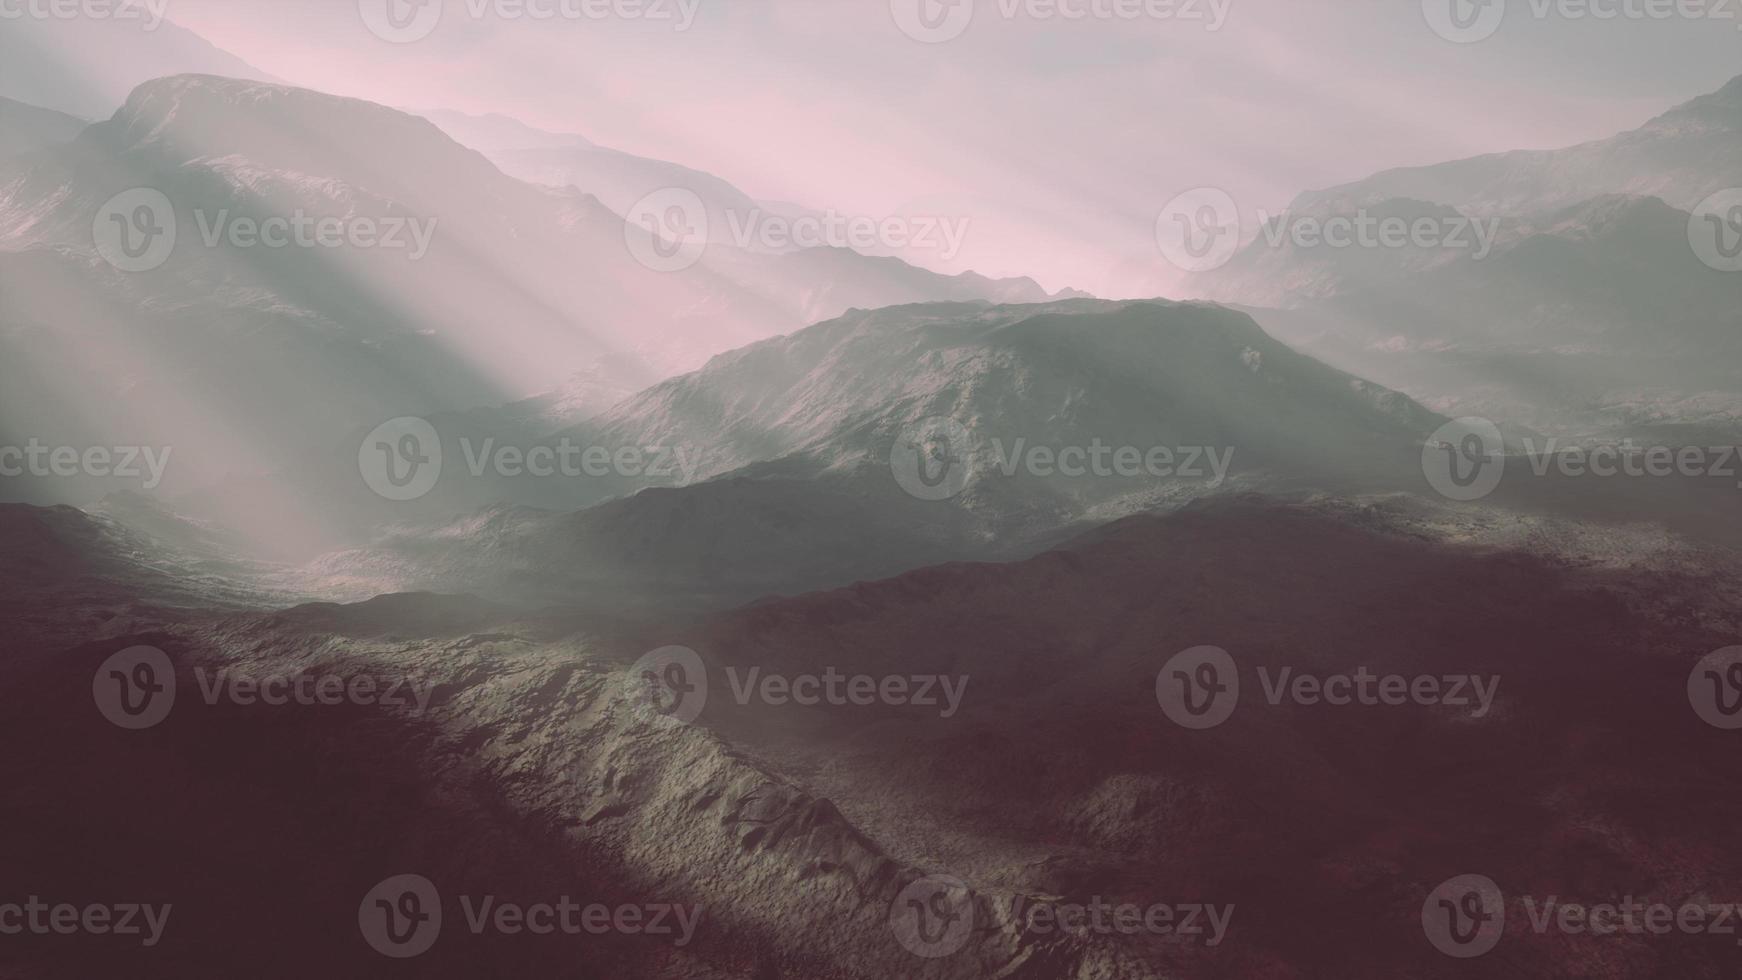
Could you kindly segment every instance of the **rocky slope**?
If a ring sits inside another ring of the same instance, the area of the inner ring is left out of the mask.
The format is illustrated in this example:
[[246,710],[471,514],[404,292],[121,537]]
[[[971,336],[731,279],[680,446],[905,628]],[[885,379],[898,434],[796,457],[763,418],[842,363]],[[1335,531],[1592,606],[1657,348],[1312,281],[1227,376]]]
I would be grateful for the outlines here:
[[[51,978],[148,969],[184,976],[460,977],[507,970],[543,975],[749,978],[1311,976],[1454,978],[1469,966],[1436,952],[1423,934],[1419,908],[1440,880],[1479,870],[1516,896],[1558,894],[1569,900],[1733,901],[1742,873],[1723,841],[1741,795],[1719,749],[1723,735],[1690,713],[1684,682],[1693,663],[1742,627],[1735,581],[1686,548],[1388,502],[1300,507],[1243,499],[1119,524],[1061,551],[1009,566],[954,565],[696,621],[522,616],[473,601],[416,595],[271,613],[184,616],[153,631],[67,631],[67,647],[7,657],[1,726],[40,747],[9,760],[0,803],[19,832],[0,845],[16,880],[176,906],[160,945],[27,937],[0,952],[12,976]],[[1195,732],[1172,723],[1155,701],[1156,678],[1174,652],[1208,642],[1228,649],[1244,669],[1498,675],[1489,707],[1270,705],[1253,675],[1224,725]],[[1729,944],[1683,935],[1615,941],[1534,935],[1519,905],[1485,967],[1529,974],[1725,976]],[[460,896],[522,902],[678,903],[700,912],[692,937],[472,934]],[[912,705],[739,703],[733,673],[965,676],[959,713]],[[164,649],[175,665],[178,699],[162,724],[133,733],[110,726],[91,704],[91,676],[111,653],[137,643]],[[382,958],[359,934],[358,901],[385,877],[421,873],[440,889],[446,918],[431,950],[403,962]],[[1141,906],[1206,903],[1233,907],[1218,933],[1058,932],[1010,916],[1017,901],[1064,907],[1096,901]],[[407,681],[408,704],[268,705],[200,692],[221,668],[248,676],[335,676]],[[689,645],[710,677],[695,723],[656,713],[631,661],[670,642]],[[950,906],[970,923],[956,949],[924,957],[902,941],[910,885],[934,874],[961,882]],[[52,773],[58,792],[33,792]]]
[[[444,476],[437,492],[400,510],[406,524],[364,549],[331,556],[310,569],[313,576],[378,589],[482,590],[495,597],[542,599],[619,589],[717,601],[835,585],[951,559],[1000,558],[1030,553],[1086,526],[1233,488],[1403,487],[1418,485],[1421,441],[1443,421],[1403,397],[1295,354],[1234,311],[1194,304],[1074,300],[1039,306],[931,305],[859,312],[717,358],[701,371],[659,385],[563,436],[579,447],[665,447],[690,467],[655,486],[629,478],[474,480],[466,471]],[[906,442],[950,430],[960,433],[960,445],[928,445],[959,473],[935,495],[918,478],[933,461],[900,455]],[[525,500],[543,510],[497,506],[457,519],[411,517],[454,507],[470,500]],[[567,515],[561,494],[621,497]],[[1070,451],[1101,450],[1073,471]],[[463,445],[444,446],[444,456],[459,459]]]

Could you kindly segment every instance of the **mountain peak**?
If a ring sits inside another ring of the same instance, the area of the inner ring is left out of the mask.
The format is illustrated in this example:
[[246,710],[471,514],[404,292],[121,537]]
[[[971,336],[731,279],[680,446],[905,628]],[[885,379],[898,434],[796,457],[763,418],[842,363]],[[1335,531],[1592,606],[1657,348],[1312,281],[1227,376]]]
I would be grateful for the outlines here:
[[1708,121],[1723,125],[1735,126],[1737,116],[1742,114],[1742,76],[1737,76],[1718,90],[1695,98],[1676,106],[1647,124],[1646,128],[1661,127],[1665,122],[1678,123],[1691,119]]
[[137,86],[111,121],[134,133],[159,131],[166,127],[201,123],[249,114],[266,118],[251,124],[251,128],[280,121],[275,115],[322,113],[335,120],[342,116],[392,125],[396,128],[417,128],[439,133],[433,124],[414,116],[362,99],[339,96],[282,84],[203,74],[182,74],[153,79]]
[[0,156],[9,156],[73,140],[87,125],[85,121],[57,111],[0,96]]
[[489,187],[503,178],[482,155],[455,142],[430,121],[377,103],[280,84],[201,74],[184,74],[155,79],[139,85],[112,119],[91,129],[117,153],[141,153],[173,168],[197,160],[238,155],[266,169],[342,179],[355,186],[427,190],[430,201],[442,199],[432,181],[466,181],[465,186]]

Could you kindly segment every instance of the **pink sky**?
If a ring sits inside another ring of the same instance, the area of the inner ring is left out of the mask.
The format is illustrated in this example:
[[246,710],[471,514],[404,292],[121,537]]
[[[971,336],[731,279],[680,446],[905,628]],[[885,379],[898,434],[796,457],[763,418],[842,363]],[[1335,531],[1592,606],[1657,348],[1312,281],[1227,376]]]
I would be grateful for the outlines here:
[[898,31],[888,0],[702,0],[688,31],[644,20],[470,18],[457,0],[432,35],[415,43],[387,44],[365,29],[356,0],[170,0],[170,18],[285,81],[401,106],[504,113],[545,128],[581,133],[602,144],[709,170],[756,196],[867,215],[940,214],[972,219],[965,249],[945,270],[1034,276],[1051,288],[1072,285],[1110,295],[1155,294],[1172,280],[1150,239],[1156,213],[1175,193],[1202,185],[1227,189],[1245,210],[1281,208],[1299,190],[1353,179],[1380,169],[1512,148],[1556,146],[1609,135],[1742,73],[1742,36],[1735,21],[1538,21],[1517,10],[1493,39],[1467,45],[1449,43],[1429,31],[1418,0],[1346,0],[1330,5],[1284,0],[1232,0],[1222,29],[1208,32],[1201,21],[1001,18],[997,0],[983,0],[967,33],[944,44],[920,44]]

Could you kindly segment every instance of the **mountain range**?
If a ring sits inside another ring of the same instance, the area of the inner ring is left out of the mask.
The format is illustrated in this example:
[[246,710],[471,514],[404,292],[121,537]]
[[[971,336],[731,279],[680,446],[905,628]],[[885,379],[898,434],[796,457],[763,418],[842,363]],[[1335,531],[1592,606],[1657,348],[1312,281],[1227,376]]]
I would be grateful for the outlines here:
[[[258,612],[138,607],[99,643],[65,617],[32,649],[6,638],[3,728],[41,747],[7,760],[0,802],[21,828],[0,849],[16,876],[174,899],[178,919],[152,960],[189,976],[243,969],[258,948],[277,948],[287,970],[341,977],[381,976],[383,961],[358,942],[349,907],[383,876],[417,868],[451,895],[688,903],[703,910],[692,942],[498,942],[448,927],[417,975],[455,978],[505,966],[539,975],[717,978],[912,976],[1046,978],[1307,975],[1456,978],[1464,968],[1422,940],[1418,910],[1436,883],[1476,866],[1512,887],[1598,903],[1622,880],[1640,901],[1682,902],[1734,892],[1742,872],[1720,842],[1735,818],[1733,780],[1714,731],[1686,711],[1688,665],[1735,633],[1738,586],[1671,539],[1641,531],[1609,536],[1383,497],[1304,505],[1234,497],[1119,522],[1023,563],[958,564],[699,618],[672,614],[639,621],[556,610],[533,616],[470,600],[415,594]],[[427,696],[426,711],[186,703],[149,737],[123,737],[89,709],[90,676],[112,651],[141,643],[167,651],[183,691],[218,673],[410,677]],[[1172,653],[1207,642],[1226,648],[1242,670],[1481,677],[1489,694],[1420,710],[1269,702],[1254,679],[1223,726],[1196,732],[1167,720],[1152,692]],[[1520,916],[1487,963],[1528,976],[1560,971],[1720,980],[1729,955],[1718,944],[1568,943],[1534,934]],[[946,676],[961,684],[958,714],[932,707],[740,704],[730,679],[752,668],[778,675]],[[1021,906],[1096,902],[1233,906],[1220,931],[1170,937],[1017,928]],[[914,883],[939,874],[956,883],[973,925],[960,952],[930,960],[904,949],[891,925]],[[655,714],[631,665],[645,650],[677,642],[694,650],[713,683],[694,725]],[[136,960],[133,947],[7,943],[0,963],[31,978],[90,976]],[[20,796],[46,766],[75,788],[47,800]],[[1665,808],[1687,815],[1674,839],[1659,833]],[[0,509],[0,542],[16,541],[17,515]],[[242,764],[271,767],[272,780],[239,777]]]
[[[1563,150],[1517,152],[1387,172],[1351,184],[1302,194],[1221,268],[1195,276],[1199,293],[1247,308],[1278,335],[1346,369],[1402,389],[1449,414],[1487,414],[1578,436],[1656,423],[1693,398],[1736,388],[1737,341],[1742,335],[1742,279],[1704,263],[1689,238],[1701,229],[1690,212],[1717,191],[1742,185],[1742,84],[1742,79],[1680,106],[1627,134]],[[1341,248],[1297,232],[1360,219],[1435,230],[1436,238],[1388,245],[1377,239]]]
[[1475,216],[1513,216],[1568,208],[1604,196],[1657,197],[1680,211],[1690,211],[1710,194],[1738,186],[1742,155],[1742,75],[1717,90],[1674,107],[1636,129],[1612,137],[1558,150],[1510,151],[1427,166],[1388,170],[1356,182],[1300,194],[1288,210],[1302,213],[1323,206],[1373,205],[1396,199],[1426,200]]
[[[630,246],[651,236],[582,191],[543,189],[511,178],[425,120],[370,103],[271,84],[205,76],[180,76],[142,84],[112,118],[84,129],[72,142],[0,161],[0,279],[9,297],[0,326],[0,407],[9,432],[83,444],[99,437],[181,447],[172,492],[263,475],[348,433],[358,421],[500,406],[538,395],[567,414],[546,421],[565,425],[603,409],[620,396],[734,346],[860,307],[945,299],[1043,300],[1048,295],[1032,282],[942,276],[890,259],[828,248],[762,256],[719,245],[693,268],[667,274],[642,265]],[[160,267],[122,272],[101,258],[93,237],[110,199],[139,187],[158,191],[177,231]],[[297,216],[341,220],[344,228],[403,229],[398,248],[368,247],[375,238],[326,247],[271,248],[235,235],[239,225]],[[116,393],[101,407],[67,405],[91,389]]]
[[83,119],[107,119],[138,85],[157,78],[190,72],[259,81],[277,80],[170,19],[156,19],[165,6],[133,3],[109,6],[123,16],[0,16],[0,77],[0,96]]
[[[1417,486],[1421,442],[1443,421],[1410,400],[1296,354],[1235,311],[1197,304],[1068,300],[1044,305],[936,304],[860,311],[714,358],[703,370],[656,385],[599,417],[544,442],[603,447],[665,447],[687,459],[687,480],[478,478],[445,468],[436,492],[412,504],[375,513],[401,515],[401,525],[365,549],[327,557],[314,567],[319,580],[360,585],[365,591],[456,590],[557,602],[612,589],[717,603],[836,585],[948,560],[1005,558],[1030,552],[1098,523],[1240,487],[1290,491]],[[960,478],[934,496],[900,458],[904,438],[960,431],[961,444],[938,446]],[[1070,473],[1069,450],[1090,451],[1103,446],[1099,470]],[[458,435],[486,438],[477,428],[457,428],[444,439],[443,459],[462,458]],[[468,502],[497,502],[455,519]]]
[[[726,980],[1617,977],[1725,980],[1737,950],[1723,935],[1581,936],[1534,928],[1536,895],[1582,910],[1625,900],[1727,908],[1742,895],[1742,791],[1719,665],[1742,629],[1742,521],[1736,473],[1616,475],[1554,467],[1559,450],[1649,437],[1659,449],[1734,445],[1742,429],[1742,275],[1703,264],[1688,238],[1698,202],[1742,181],[1742,79],[1608,141],[1399,170],[1301,197],[1224,266],[1193,279],[1204,299],[1102,298],[930,267],[878,249],[741,246],[729,230],[749,213],[814,219],[812,207],[756,198],[722,177],[500,116],[390,107],[269,79],[177,26],[0,21],[0,465],[24,444],[161,451],[165,482],[0,473],[0,735],[17,749],[0,759],[0,932],[12,900],[162,902],[174,926],[148,948],[105,935],[0,935],[0,979],[81,980],[96,976]],[[1429,916],[1444,881],[1479,872],[1503,884],[1505,940],[1476,964],[1439,952]],[[1290,226],[1360,217],[1470,233],[1473,247],[1329,247],[1292,238]],[[578,901],[621,911],[601,935],[548,935],[512,909]],[[1052,911],[1114,907],[1187,915],[1200,929],[1071,928]],[[710,225],[706,243],[668,240],[678,216],[639,214],[649,194],[694,194]],[[246,232],[292,216],[331,221],[340,241],[273,248]],[[1433,465],[1449,464],[1498,483],[1457,503]],[[643,908],[674,910],[678,941],[623,926]],[[268,691],[337,680],[342,699],[275,703]],[[1501,443],[1475,447],[1451,417],[1490,413]],[[876,696],[803,697],[832,680]],[[1394,695],[1337,701],[1364,677]],[[391,225],[404,246],[361,240]],[[586,469],[539,475],[538,458]]]

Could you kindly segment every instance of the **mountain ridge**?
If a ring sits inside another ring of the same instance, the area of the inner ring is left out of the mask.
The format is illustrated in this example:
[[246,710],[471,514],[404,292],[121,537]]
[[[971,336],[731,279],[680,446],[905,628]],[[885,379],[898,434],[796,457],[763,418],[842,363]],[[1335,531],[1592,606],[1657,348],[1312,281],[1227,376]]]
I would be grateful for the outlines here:
[[1307,213],[1328,199],[1360,205],[1391,198],[1420,198],[1478,216],[1538,211],[1608,194],[1658,197],[1686,212],[1713,192],[1742,183],[1742,149],[1742,75],[1719,89],[1679,104],[1628,132],[1559,149],[1498,152],[1429,165],[1393,168],[1365,178],[1298,195],[1289,207],[1290,212]]

